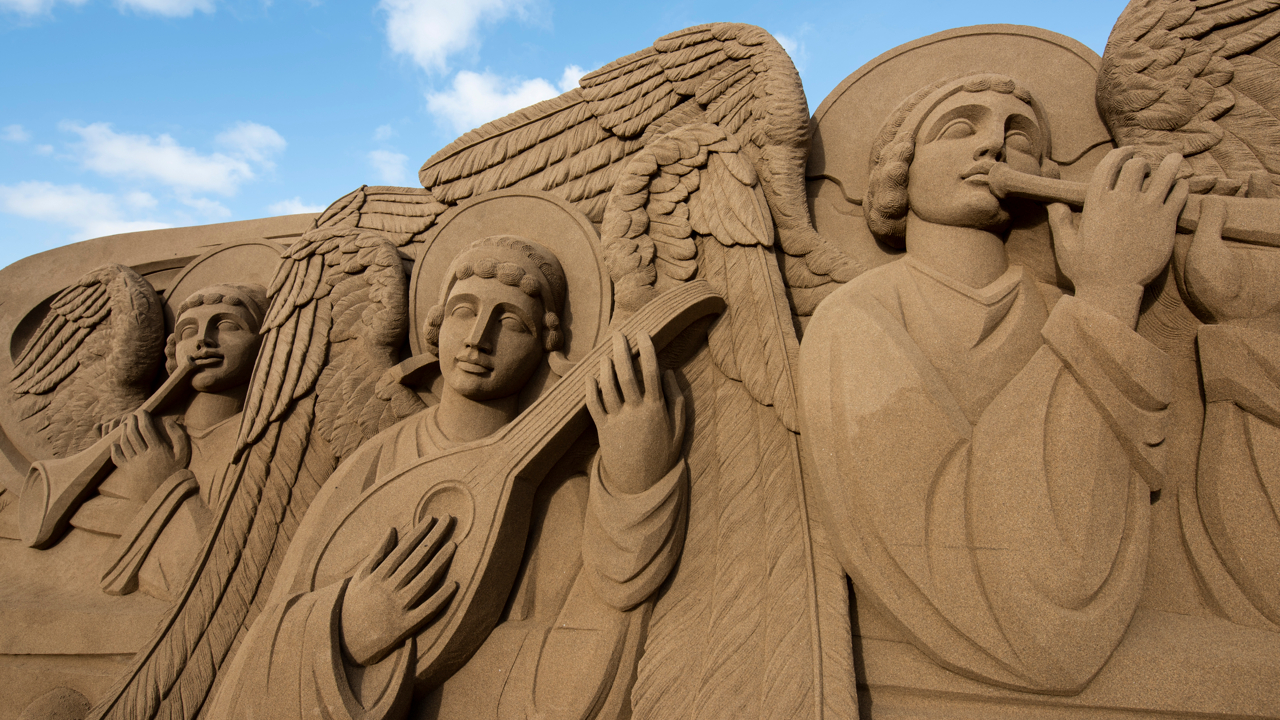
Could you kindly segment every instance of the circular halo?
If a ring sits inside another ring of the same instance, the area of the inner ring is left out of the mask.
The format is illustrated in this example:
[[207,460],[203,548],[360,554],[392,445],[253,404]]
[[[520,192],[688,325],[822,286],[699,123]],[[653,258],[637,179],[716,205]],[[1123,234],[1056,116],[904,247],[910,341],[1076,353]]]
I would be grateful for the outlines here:
[[187,264],[175,278],[163,296],[166,327],[171,333],[176,319],[176,313],[182,302],[203,288],[218,284],[256,284],[268,288],[285,249],[282,245],[266,240],[256,240],[231,243],[206,252]]
[[564,353],[572,363],[578,361],[592,349],[608,326],[612,303],[611,283],[599,254],[599,237],[589,219],[563,200],[550,194],[522,189],[511,189],[484,194],[463,202],[446,214],[427,235],[414,267],[410,293],[410,344],[414,356],[424,353],[423,324],[431,307],[437,304],[444,276],[454,258],[474,241],[496,235],[517,235],[539,243],[553,252],[561,263],[568,282],[568,291],[561,317],[561,328],[565,335]]
[[1110,135],[1096,112],[1095,85],[1101,57],[1078,41],[1046,30],[1016,25],[980,25],[936,33],[885,52],[847,77],[825,98],[813,116],[811,149],[806,175],[810,204],[816,228],[848,253],[873,265],[886,261],[883,251],[876,257],[877,244],[866,225],[860,208],[868,180],[871,148],[885,120],[912,92],[941,79],[979,73],[996,73],[1012,77],[1027,88],[1041,104],[1049,121],[1052,144],[1050,158],[1059,164],[1063,179],[1084,181],[1110,145]]

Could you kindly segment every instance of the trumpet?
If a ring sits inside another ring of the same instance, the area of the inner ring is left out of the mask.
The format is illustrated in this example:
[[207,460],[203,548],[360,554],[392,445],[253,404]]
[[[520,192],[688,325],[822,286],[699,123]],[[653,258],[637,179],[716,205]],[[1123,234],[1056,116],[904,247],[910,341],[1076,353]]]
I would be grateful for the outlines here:
[[[115,468],[111,455],[112,447],[122,436],[125,427],[122,423],[88,448],[67,458],[38,461],[32,464],[25,480],[19,503],[19,529],[22,542],[31,548],[43,548],[52,544],[60,535],[83,500]],[[188,359],[139,408],[151,414],[168,405],[189,387],[188,379],[196,367],[194,361]]]
[[[1224,238],[1248,244],[1280,248],[1280,199],[1220,196],[1227,206],[1226,221],[1222,231]],[[1019,172],[1002,163],[996,163],[988,173],[988,182],[992,192],[999,198],[1016,197],[1045,202],[1061,202],[1078,207],[1084,206],[1087,184],[1031,175]],[[1194,232],[1198,227],[1203,200],[1210,196],[1194,194],[1189,196],[1177,224],[1178,229],[1185,232]]]

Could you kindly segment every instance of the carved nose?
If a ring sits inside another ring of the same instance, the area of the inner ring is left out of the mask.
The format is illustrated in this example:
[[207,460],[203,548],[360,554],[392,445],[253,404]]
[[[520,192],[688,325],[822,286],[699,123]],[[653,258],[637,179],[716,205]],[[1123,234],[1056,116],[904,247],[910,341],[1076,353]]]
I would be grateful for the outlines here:
[[1003,144],[1001,143],[989,142],[984,144],[975,151],[974,160],[990,158],[998,162],[1002,162],[1005,156]]

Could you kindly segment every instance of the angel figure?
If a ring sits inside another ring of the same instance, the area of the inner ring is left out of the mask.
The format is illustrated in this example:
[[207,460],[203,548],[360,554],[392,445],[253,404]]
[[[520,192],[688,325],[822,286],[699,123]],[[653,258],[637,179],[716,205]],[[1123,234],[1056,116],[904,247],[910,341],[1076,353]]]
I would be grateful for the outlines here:
[[1016,207],[992,194],[987,175],[998,162],[1038,176],[1051,148],[1047,120],[1036,98],[1010,76],[979,74],[934,83],[912,94],[888,119],[872,150],[866,221],[875,234],[906,245],[906,257],[863,274],[832,294],[815,312],[800,349],[803,434],[816,459],[814,483],[834,544],[862,602],[880,608],[904,637],[944,667],[985,682],[1039,693],[1076,694],[1093,678],[1123,636],[1144,586],[1149,529],[1149,490],[1162,482],[1167,358],[1134,331],[1144,287],[1164,269],[1173,247],[1174,225],[1187,195],[1187,183],[1176,179],[1181,157],[1170,154],[1154,171],[1130,149],[1113,150],[1094,171],[1079,223],[1064,204],[1049,210],[1058,262],[1076,293],[1049,304],[1027,269],[1009,263],[1004,244]]
[[[186,299],[177,309],[176,325],[164,349],[167,371],[173,376],[182,364],[193,365],[184,381],[193,392],[163,414],[140,408],[118,419],[101,422],[98,430],[103,437],[120,427],[110,450],[114,468],[84,501],[64,510],[71,527],[110,543],[95,560],[102,592],[124,596],[138,590],[164,601],[172,601],[186,580],[210,531],[210,507],[217,504],[221,480],[232,452],[248,382],[261,342],[258,332],[267,307],[265,288],[259,285],[220,284],[203,288]],[[31,525],[52,524],[55,519],[22,517]],[[21,506],[29,514],[33,508]]]
[[686,505],[686,467],[680,456],[684,424],[683,396],[669,371],[662,377],[652,343],[641,342],[638,374],[625,338],[615,335],[613,352],[587,390],[587,402],[601,438],[599,458],[586,474],[572,471],[548,480],[534,499],[535,518],[520,576],[498,627],[477,639],[474,657],[440,686],[415,686],[415,635],[453,601],[457,586],[442,579],[455,550],[453,518],[429,517],[402,535],[393,525],[354,574],[313,590],[308,582],[329,548],[323,541],[363,500],[406,467],[491,435],[516,418],[520,392],[549,352],[559,349],[564,337],[559,320],[569,281],[554,253],[529,239],[508,235],[478,239],[452,261],[426,327],[426,348],[439,359],[443,383],[438,403],[377,435],[341,464],[312,505],[285,558],[272,597],[231,664],[210,709],[210,717],[267,716],[404,717],[411,707],[434,717],[470,717],[514,712],[579,717],[623,716],[651,593],[663,582],[680,554]]

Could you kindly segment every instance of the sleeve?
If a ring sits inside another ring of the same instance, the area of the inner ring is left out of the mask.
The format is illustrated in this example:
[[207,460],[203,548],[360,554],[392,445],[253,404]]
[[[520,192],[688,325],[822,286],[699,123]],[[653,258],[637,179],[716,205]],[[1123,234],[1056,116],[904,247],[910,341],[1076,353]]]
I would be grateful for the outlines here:
[[650,489],[629,495],[611,489],[598,457],[592,467],[583,539],[584,570],[594,589],[606,603],[620,610],[630,610],[644,601],[663,583],[678,559],[683,546],[687,509],[687,468],[683,458]]
[[412,694],[415,648],[413,639],[370,668],[351,668],[344,659],[339,638],[342,599],[349,581],[344,581],[320,590],[294,596],[284,602],[271,605],[254,623],[220,685],[208,717],[213,719],[251,717],[312,717],[330,720],[379,720],[406,716]]
[[815,461],[812,485],[836,550],[862,601],[876,605],[914,645],[940,665],[977,680],[1033,692],[1068,694],[1080,691],[1107,660],[1127,628],[1143,587],[1149,516],[1148,484],[1160,485],[1168,358],[1158,349],[1107,314],[1067,297],[1057,304],[1042,332],[1045,342],[971,426],[945,384],[902,325],[881,306],[844,292],[820,307],[801,346],[802,438]]
[[1206,408],[1194,499],[1180,503],[1184,534],[1202,584],[1220,613],[1236,623],[1280,631],[1280,589],[1274,579],[1280,576],[1280,369],[1280,335],[1260,330],[1222,325],[1208,325],[1199,329],[1198,342]]
[[[169,536],[170,544],[179,539],[184,547],[176,550],[170,570],[174,575],[166,586],[181,586],[201,545],[207,535],[209,523],[208,511],[198,494],[199,488],[196,478],[189,470],[184,469],[174,474],[157,488],[135,513],[116,541],[112,543],[104,558],[106,567],[100,579],[101,588],[108,594],[123,595],[139,590],[139,576],[163,536]],[[148,588],[152,594],[169,600],[169,588]],[[86,509],[92,506],[86,502]]]

